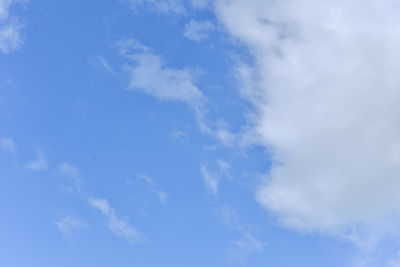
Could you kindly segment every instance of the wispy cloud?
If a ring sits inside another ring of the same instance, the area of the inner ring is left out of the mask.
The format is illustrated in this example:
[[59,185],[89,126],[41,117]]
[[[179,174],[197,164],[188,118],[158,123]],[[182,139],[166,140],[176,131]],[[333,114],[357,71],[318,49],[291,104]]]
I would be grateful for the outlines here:
[[206,9],[212,7],[212,0],[120,0],[130,6],[131,9],[136,12],[144,8],[148,10],[157,14],[172,15],[183,15],[187,14],[190,7],[196,9]]
[[0,149],[5,151],[9,153],[15,154],[17,153],[17,149],[14,140],[11,138],[2,138],[4,139],[0,139]]
[[59,165],[57,170],[60,175],[66,178],[72,182],[72,190],[76,192],[80,192],[82,190],[83,184],[82,175],[78,169],[73,165],[65,162]]
[[183,140],[187,139],[190,135],[188,132],[180,130],[175,130],[177,131],[174,131],[171,135],[172,138],[176,140]]
[[125,238],[131,242],[142,242],[146,240],[139,231],[129,224],[129,222],[117,216],[113,208],[111,207],[106,199],[93,198],[89,198],[88,201],[89,205],[98,210],[109,220],[107,224],[109,229],[117,236]]
[[125,2],[129,4],[132,9],[136,11],[139,8],[147,8],[156,12],[166,14],[181,14],[185,13],[185,8],[182,0],[124,0]]
[[119,73],[113,69],[113,68],[110,64],[104,57],[100,56],[99,56],[94,60],[93,64],[96,66],[99,66],[103,68],[104,68],[105,72],[106,71],[116,78],[119,78]]
[[[180,68],[176,68],[169,66],[164,58],[156,53],[150,48],[131,38],[118,41],[116,45],[120,54],[124,60],[119,68],[112,67],[110,63],[103,57],[99,57],[98,64],[115,77],[127,81],[127,90],[144,93],[162,101],[175,102],[185,104],[193,110],[198,125],[201,131],[206,134],[212,136],[221,142],[224,146],[233,146],[239,139],[239,135],[231,132],[222,119],[215,122],[210,121],[207,117],[209,110],[209,100],[196,84],[202,71],[197,68],[192,68],[188,67]],[[122,69],[121,73],[115,69]]]
[[218,195],[218,191],[219,181],[215,175],[211,174],[205,165],[202,165],[201,168],[201,173],[206,186],[210,191],[213,195],[217,196]]
[[162,204],[164,204],[167,202],[168,194],[162,190],[158,188],[158,186],[155,182],[150,176],[142,174],[138,174],[137,177],[146,183],[152,193],[157,196],[157,197]]
[[217,211],[217,216],[221,219],[223,224],[230,230],[240,236],[231,240],[229,246],[227,250],[228,258],[234,261],[238,260],[242,262],[246,261],[249,256],[254,253],[259,253],[263,252],[265,247],[267,243],[258,236],[257,233],[256,228],[242,223],[238,214],[236,210],[227,205],[222,205]]
[[222,205],[217,211],[218,216],[222,221],[222,223],[230,229],[233,230],[241,230],[244,228],[243,227],[240,222],[239,216],[236,211],[232,208],[226,205]]
[[22,24],[18,22],[18,18],[14,15],[10,13],[10,9],[13,5],[25,2],[28,0],[21,1],[23,0],[1,0],[0,3],[0,51],[5,54],[11,51],[16,49],[23,43],[23,39],[21,35],[21,29],[23,28]]
[[218,194],[219,188],[220,179],[228,177],[230,176],[229,172],[230,166],[230,164],[222,160],[216,160],[217,170],[215,171],[210,171],[210,170],[205,163],[202,164],[200,169],[201,173],[202,176],[206,186],[211,193],[215,196],[219,195]]
[[200,129],[205,133],[214,136],[225,145],[231,145],[237,137],[229,131],[225,125],[220,123],[213,125],[206,119],[208,110],[207,105],[208,99],[204,95],[195,82],[199,72],[198,70],[191,68],[173,68],[167,65],[164,59],[155,53],[148,47],[133,39],[126,39],[118,42],[119,53],[128,60],[123,67],[129,80],[127,89],[130,91],[136,91],[144,93],[154,97],[160,100],[178,102],[186,104],[193,110]]
[[213,0],[189,0],[190,4],[195,8],[199,9],[203,9],[211,7],[212,5]]
[[39,148],[36,152],[36,159],[26,164],[25,166],[28,170],[33,171],[38,171],[47,170],[48,168],[48,164],[46,159],[43,153]]
[[194,41],[199,42],[207,38],[211,32],[217,29],[217,28],[214,24],[209,21],[202,21],[190,20],[190,22],[185,25],[184,34],[185,37],[189,39]]
[[75,216],[66,216],[55,222],[56,225],[59,230],[63,233],[67,235],[70,235],[72,232],[81,230],[82,229],[87,228],[88,226],[87,222]]
[[236,260],[245,261],[250,254],[258,252],[260,253],[263,252],[265,247],[266,243],[258,239],[253,233],[249,232],[244,232],[240,238],[233,240],[230,242],[230,246],[228,250],[228,255],[231,259]]

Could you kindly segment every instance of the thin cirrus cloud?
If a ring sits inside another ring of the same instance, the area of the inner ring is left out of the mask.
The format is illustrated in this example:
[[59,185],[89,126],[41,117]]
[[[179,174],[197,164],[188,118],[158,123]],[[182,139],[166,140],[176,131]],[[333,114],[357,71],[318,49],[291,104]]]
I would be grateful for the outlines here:
[[16,15],[10,13],[10,8],[14,5],[23,3],[28,1],[26,0],[0,0],[0,52],[6,54],[14,50],[18,49],[23,42],[23,39],[21,34],[21,30],[23,27]]
[[219,181],[218,177],[217,177],[209,171],[207,167],[203,164],[200,170],[205,184],[208,190],[215,196],[217,196],[218,195]]
[[236,260],[245,261],[248,256],[253,253],[261,253],[264,251],[265,243],[257,238],[253,233],[249,232],[243,232],[240,238],[235,239],[230,241],[230,246],[228,250],[228,255],[232,260]]
[[[223,128],[213,129],[206,120],[207,107],[207,99],[195,83],[197,73],[194,69],[186,68],[180,69],[169,67],[161,56],[157,55],[149,48],[143,45],[139,42],[133,39],[127,39],[118,42],[119,52],[126,60],[123,66],[124,71],[128,79],[128,83],[127,90],[144,93],[162,101],[177,102],[183,103],[189,106],[195,113],[198,124],[202,131],[215,136],[224,142],[229,141],[226,134],[227,130]],[[224,133],[221,135],[218,133]]]
[[155,181],[150,176],[142,174],[138,174],[137,176],[138,178],[146,183],[150,191],[159,199],[160,203],[165,204],[166,204],[168,198],[168,194],[164,191],[160,189]]
[[[372,229],[377,225],[396,225],[396,219],[400,214],[399,202],[400,172],[400,109],[398,104],[400,80],[400,51],[398,1],[329,1],[301,0],[297,1],[219,0],[216,4],[216,15],[229,34],[246,45],[255,60],[242,70],[242,84],[249,85],[243,94],[254,104],[256,116],[252,122],[261,144],[268,148],[272,156],[273,164],[264,183],[258,189],[257,198],[264,207],[276,214],[284,225],[302,231],[317,231],[354,236],[358,225],[364,229]],[[379,231],[399,231],[398,227],[394,226]]]
[[[118,217],[114,209],[109,204],[108,200],[94,197],[88,196],[83,187],[84,183],[80,170],[75,166],[67,162],[58,165],[57,169],[57,173],[70,181],[71,185],[67,188],[81,196],[83,196],[91,207],[98,210],[107,218],[107,225],[110,231],[116,235],[124,238],[133,243],[146,241],[142,234],[136,229],[125,219]],[[56,224],[59,230],[64,233],[69,234],[74,231],[83,229],[89,226],[85,221],[73,216],[67,216],[56,222]]]
[[126,3],[134,10],[145,7],[155,11],[156,12],[166,14],[180,14],[185,13],[185,8],[183,4],[183,1],[179,0],[125,0]]
[[27,169],[34,172],[46,170],[48,169],[48,165],[47,160],[44,155],[42,151],[43,150],[38,149],[36,152],[36,159],[33,160],[29,162],[25,165],[26,169]]
[[65,162],[58,166],[58,173],[62,175],[61,176],[65,178],[71,182],[71,186],[68,188],[72,191],[79,192],[82,190],[84,182],[83,183],[82,175],[78,169],[73,165],[69,163]]
[[187,14],[189,6],[195,9],[206,9],[211,7],[212,0],[191,0],[187,1],[183,0],[121,0],[130,6],[132,10],[136,11],[140,8],[145,8],[159,14],[170,15],[183,15]]
[[[57,173],[69,180],[71,183],[70,187],[72,191],[77,193],[85,198],[91,207],[101,212],[107,219],[107,225],[110,231],[111,231],[116,235],[124,238],[133,243],[146,241],[145,239],[139,231],[137,230],[125,219],[120,218],[109,204],[108,200],[89,196],[87,194],[83,189],[84,182],[81,173],[77,167],[67,162],[64,162],[57,167]],[[67,234],[73,230],[78,230],[87,226],[85,222],[76,218],[76,217],[67,216],[56,223],[59,230]]]
[[131,226],[129,222],[117,216],[113,208],[111,207],[106,199],[102,199],[90,197],[88,200],[89,205],[98,210],[107,218],[108,222],[107,224],[109,229],[117,236],[125,238],[129,241],[134,243],[141,242],[145,241],[145,239],[141,233],[136,229],[132,226]]
[[217,165],[216,169],[211,170],[205,163],[202,164],[200,170],[202,176],[206,187],[214,196],[218,196],[219,191],[219,187],[221,179],[225,178],[230,177],[230,164],[222,160],[216,160],[215,164]]
[[230,260],[244,262],[251,254],[258,253],[262,253],[267,243],[259,237],[256,233],[254,227],[247,225],[242,224],[239,216],[235,210],[229,206],[223,204],[217,211],[218,216],[223,224],[232,232],[239,236],[231,240],[230,240],[228,249],[227,250],[227,255]]
[[87,222],[75,216],[66,216],[55,222],[55,223],[57,227],[62,233],[66,235],[70,235],[72,232],[81,230],[88,227],[89,226]]
[[199,9],[203,9],[208,8],[212,6],[211,3],[212,5],[212,0],[191,0],[189,1],[192,6],[193,7]]
[[0,149],[4,151],[12,154],[16,154],[17,153],[17,149],[14,140],[11,138],[4,138],[0,139]]
[[216,25],[215,25],[209,21],[203,21],[191,20],[185,25],[184,32],[184,36],[189,39],[198,42],[202,41],[208,38],[211,32],[215,31],[217,29]]
[[[130,91],[139,92],[149,95],[161,101],[176,102],[182,103],[187,105],[194,111],[197,123],[202,132],[214,137],[227,146],[231,146],[237,139],[237,135],[233,134],[224,123],[212,123],[207,118],[209,100],[202,92],[196,84],[196,80],[199,74],[199,70],[188,68],[173,68],[168,66],[164,58],[152,51],[152,49],[143,45],[135,39],[125,39],[117,42],[118,51],[124,60],[122,68],[128,84],[126,89]],[[99,64],[112,75],[117,77],[122,75],[113,69],[106,59],[99,57]]]

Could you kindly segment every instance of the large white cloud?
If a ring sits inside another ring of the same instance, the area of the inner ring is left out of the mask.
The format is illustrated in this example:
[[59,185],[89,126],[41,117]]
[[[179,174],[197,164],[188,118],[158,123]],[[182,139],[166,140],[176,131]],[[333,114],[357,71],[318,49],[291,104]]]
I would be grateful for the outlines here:
[[388,222],[400,214],[400,61],[400,1],[356,0],[318,1],[314,0],[278,1],[252,0],[219,0],[216,4],[217,15],[229,33],[248,48],[254,60],[248,68],[241,68],[244,84],[248,85],[245,95],[254,103],[257,115],[253,125],[261,141],[270,151],[273,164],[265,182],[258,191],[257,196],[262,205],[277,215],[285,225],[296,229],[327,232],[348,230],[355,225],[374,225]]

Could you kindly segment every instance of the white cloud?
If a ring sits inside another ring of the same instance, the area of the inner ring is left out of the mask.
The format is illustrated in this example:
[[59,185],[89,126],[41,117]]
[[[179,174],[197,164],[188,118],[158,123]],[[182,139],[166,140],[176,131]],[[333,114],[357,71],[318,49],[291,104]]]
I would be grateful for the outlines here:
[[212,31],[216,30],[216,26],[212,23],[209,21],[202,21],[190,20],[190,22],[185,25],[184,34],[185,37],[189,39],[194,41],[199,42],[207,38]]
[[189,1],[191,5],[195,8],[200,9],[204,9],[210,7],[211,5],[212,0],[191,0]]
[[235,141],[238,141],[238,135],[235,134],[230,131],[225,127],[224,126],[222,127],[218,127],[215,131],[214,133],[215,135],[224,145],[231,146],[234,144],[239,144]]
[[262,252],[264,251],[265,243],[257,238],[253,233],[249,232],[243,232],[241,237],[235,240],[231,240],[231,245],[228,251],[229,255],[232,259],[243,261],[251,254],[257,252]]
[[190,136],[188,132],[180,130],[176,130],[171,134],[173,135],[171,135],[173,139],[178,140],[184,140],[188,138]]
[[4,20],[8,18],[9,16],[9,9],[12,4],[15,1],[11,0],[0,0],[0,20]]
[[188,68],[179,69],[168,67],[161,56],[155,54],[147,47],[132,39],[129,39],[118,42],[120,54],[130,61],[124,64],[124,68],[129,80],[128,90],[133,91],[138,91],[152,96],[160,100],[180,102],[186,104],[193,109],[200,129],[205,133],[213,136],[220,140],[225,145],[231,145],[234,141],[236,137],[234,134],[230,133],[225,125],[210,126],[206,118],[207,110],[207,99],[195,83],[195,79],[198,71]]
[[73,185],[73,190],[77,192],[80,192],[83,186],[82,174],[80,172],[76,167],[69,163],[65,163],[67,162],[60,164],[58,167],[58,172],[64,177],[71,181]]
[[[127,90],[142,92],[163,101],[171,101],[183,103],[187,105],[194,111],[197,123],[202,132],[218,139],[223,145],[230,146],[236,141],[238,136],[230,132],[224,123],[211,123],[207,118],[209,100],[203,94],[196,84],[195,81],[201,71],[197,69],[187,68],[176,68],[168,67],[163,58],[155,53],[149,48],[134,39],[127,39],[117,42],[119,53],[127,60],[123,65],[124,74],[128,80]],[[104,58],[100,58],[100,64],[114,76],[119,76],[108,63]]]
[[180,14],[185,13],[185,9],[182,0],[125,0],[126,2],[130,4],[131,8],[135,10],[138,8],[142,8],[144,7],[149,8],[155,11],[160,13],[171,14]]
[[100,56],[94,61],[94,65],[96,66],[100,66],[101,67],[108,72],[114,76],[114,77],[119,78],[119,73],[118,73],[112,68],[110,64],[104,57]]
[[16,146],[14,140],[11,138],[2,138],[4,139],[0,139],[0,149],[1,149],[7,152],[14,154],[18,153],[17,152]]
[[48,168],[48,166],[46,158],[45,158],[43,153],[39,148],[36,152],[36,159],[26,164],[26,168],[32,171],[38,171],[47,170]]
[[221,220],[224,225],[230,230],[241,236],[235,239],[231,240],[228,250],[228,257],[232,260],[236,261],[238,260],[243,262],[252,254],[258,252],[263,252],[266,242],[260,239],[260,237],[256,234],[256,230],[253,226],[249,225],[243,225],[238,214],[234,209],[227,205],[223,205],[217,210],[218,216]]
[[152,11],[160,14],[175,15],[179,15],[186,14],[186,10],[185,6],[187,3],[194,8],[199,9],[205,9],[211,7],[211,0],[191,0],[187,1],[183,0],[120,0],[126,3],[136,12],[139,8],[146,8]]
[[23,43],[22,38],[20,32],[21,26],[17,24],[10,23],[6,25],[1,27],[0,28],[0,51],[1,51],[6,54],[7,53],[13,50],[15,50]]
[[18,22],[18,18],[14,15],[10,13],[10,9],[12,5],[27,1],[17,0],[0,0],[0,51],[5,54],[9,52],[18,48],[23,42],[21,34],[22,24]]
[[78,231],[84,228],[88,228],[88,224],[83,220],[74,216],[67,216],[62,218],[55,223],[58,229],[63,233],[67,235],[71,234],[74,231]]
[[125,220],[118,217],[115,213],[114,209],[111,207],[106,199],[88,198],[88,203],[93,207],[100,211],[103,215],[107,217],[108,221],[108,228],[116,235],[120,237],[124,237],[131,242],[139,242],[144,241],[144,239],[140,232],[133,227]]
[[230,171],[231,165],[227,162],[223,160],[219,159],[218,160],[217,158],[216,163],[219,169],[219,174],[222,175],[227,176],[225,177],[230,176]]
[[144,181],[148,186],[151,192],[156,195],[159,200],[162,204],[165,204],[167,200],[168,196],[168,194],[162,190],[158,188],[157,184],[155,182],[152,178],[148,176],[143,174],[141,174],[137,175],[137,177]]
[[201,166],[200,170],[205,184],[207,188],[214,196],[218,195],[220,180],[223,178],[228,178],[231,176],[230,173],[230,164],[222,160],[217,159],[216,161],[216,165],[217,167],[213,170],[212,171],[203,163]]
[[244,93],[255,106],[256,118],[253,122],[255,131],[272,156],[272,166],[265,182],[258,190],[257,197],[264,207],[276,214],[284,225],[300,230],[349,233],[363,225],[367,228],[373,224],[382,230],[382,226],[400,215],[398,187],[400,189],[400,106],[397,101],[400,97],[400,54],[399,1],[353,0],[326,1],[306,0],[291,1],[231,0],[218,0],[216,4],[217,16],[228,32],[248,47],[255,61],[247,68],[242,68],[247,89]]
[[216,196],[218,193],[219,179],[214,174],[210,173],[206,166],[203,164],[201,167],[201,173],[206,186],[211,193]]
[[232,208],[226,205],[225,205],[220,208],[219,208],[217,212],[219,217],[222,221],[229,229],[234,230],[243,230],[243,227],[240,222],[239,217],[239,216],[236,211]]
[[149,48],[145,47],[133,40],[126,40],[119,43],[121,54],[130,59],[131,63],[125,65],[125,68],[128,73],[130,81],[128,89],[142,92],[153,96],[161,100],[174,101],[178,101],[183,102],[197,108],[201,105],[204,100],[204,96],[194,83],[194,71],[187,69],[176,69],[167,67],[161,57],[151,52]]

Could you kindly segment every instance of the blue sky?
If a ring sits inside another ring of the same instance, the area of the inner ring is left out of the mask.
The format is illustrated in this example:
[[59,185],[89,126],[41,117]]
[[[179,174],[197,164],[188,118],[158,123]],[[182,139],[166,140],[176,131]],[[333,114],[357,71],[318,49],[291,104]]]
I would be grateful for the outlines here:
[[140,0],[98,1],[0,0],[0,213],[0,266],[97,266],[175,266],[269,266],[273,267],[366,266],[399,267],[398,244],[400,239],[399,214],[400,139],[398,135],[399,59],[398,1],[340,1],[322,4],[313,0],[286,1],[236,0]]

